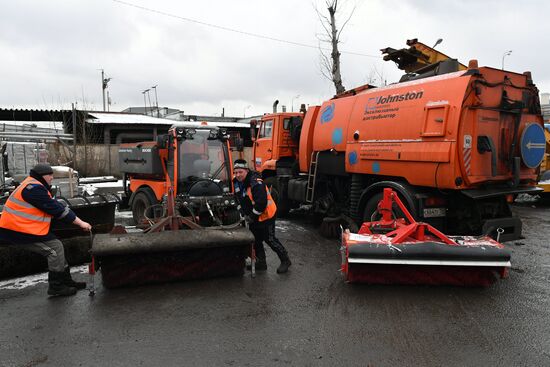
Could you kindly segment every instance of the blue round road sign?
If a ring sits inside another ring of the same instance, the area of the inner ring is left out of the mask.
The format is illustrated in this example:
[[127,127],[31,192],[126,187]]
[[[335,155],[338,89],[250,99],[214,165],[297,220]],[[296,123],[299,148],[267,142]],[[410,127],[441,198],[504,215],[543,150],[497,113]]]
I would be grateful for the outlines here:
[[540,165],[544,157],[546,144],[544,132],[543,128],[538,124],[534,123],[530,123],[525,128],[522,133],[520,146],[522,159],[525,165],[530,168],[535,168]]

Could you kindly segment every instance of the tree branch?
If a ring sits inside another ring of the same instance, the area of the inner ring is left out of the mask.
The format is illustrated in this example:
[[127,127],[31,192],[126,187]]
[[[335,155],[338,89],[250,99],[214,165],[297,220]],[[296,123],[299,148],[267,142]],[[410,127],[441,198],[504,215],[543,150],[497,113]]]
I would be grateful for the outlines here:
[[347,19],[343,24],[341,27],[340,31],[338,33],[337,38],[338,42],[340,38],[340,35],[342,32],[344,28],[347,24],[353,15],[355,11],[356,7],[355,5],[354,7],[350,13],[349,17]]

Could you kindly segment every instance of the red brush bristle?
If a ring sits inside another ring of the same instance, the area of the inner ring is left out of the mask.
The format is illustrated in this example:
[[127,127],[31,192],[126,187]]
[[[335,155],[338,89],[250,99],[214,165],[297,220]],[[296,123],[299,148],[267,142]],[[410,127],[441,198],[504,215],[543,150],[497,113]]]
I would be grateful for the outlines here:
[[130,256],[113,256],[102,259],[101,264],[102,283],[105,287],[110,288],[184,280],[202,279],[225,276],[242,275],[244,271],[245,260],[249,246],[229,247],[205,249],[198,249],[181,252],[136,255]]
[[497,274],[500,268],[449,266],[425,266],[407,265],[349,264],[347,276],[347,281],[354,283],[381,284],[427,285],[479,286],[485,287],[489,286],[495,282],[497,278]]

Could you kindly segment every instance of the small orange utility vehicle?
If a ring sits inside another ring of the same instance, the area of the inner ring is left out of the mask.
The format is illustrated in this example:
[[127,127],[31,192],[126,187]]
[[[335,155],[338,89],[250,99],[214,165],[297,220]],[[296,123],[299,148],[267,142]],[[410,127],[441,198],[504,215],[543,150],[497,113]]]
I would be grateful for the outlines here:
[[94,275],[96,268],[101,267],[103,284],[107,287],[115,287],[178,280],[204,278],[242,274],[253,239],[251,232],[243,226],[236,206],[232,185],[232,163],[226,131],[206,125],[188,125],[171,127],[167,135],[160,135],[156,141],[122,145],[119,149],[119,162],[121,171],[125,173],[124,186],[131,195],[129,200],[136,223],[144,229],[143,233],[127,233],[123,228],[115,233],[94,236],[91,250],[94,262],[89,271]]

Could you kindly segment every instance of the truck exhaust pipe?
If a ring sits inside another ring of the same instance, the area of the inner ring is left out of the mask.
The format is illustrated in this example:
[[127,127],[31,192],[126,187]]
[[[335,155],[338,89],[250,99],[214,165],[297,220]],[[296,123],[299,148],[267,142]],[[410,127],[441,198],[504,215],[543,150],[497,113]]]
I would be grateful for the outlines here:
[[273,113],[277,113],[277,107],[279,103],[278,99],[277,101],[276,99],[273,104]]

